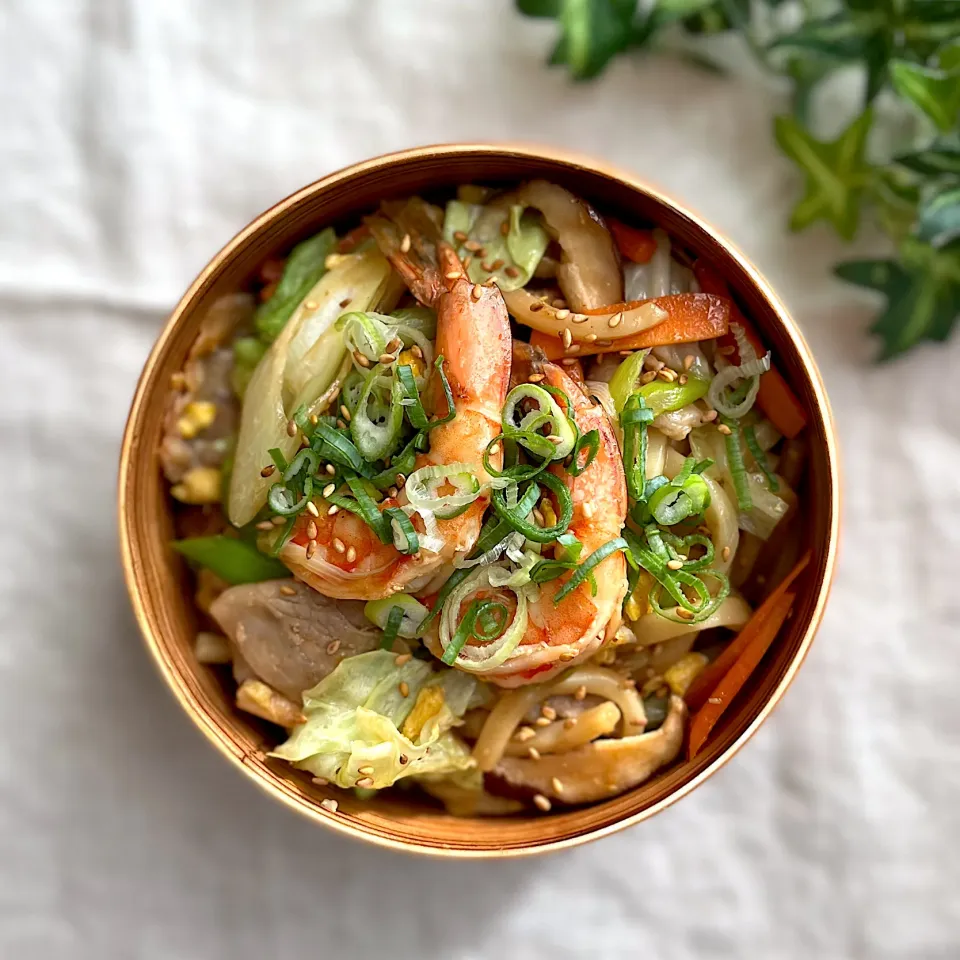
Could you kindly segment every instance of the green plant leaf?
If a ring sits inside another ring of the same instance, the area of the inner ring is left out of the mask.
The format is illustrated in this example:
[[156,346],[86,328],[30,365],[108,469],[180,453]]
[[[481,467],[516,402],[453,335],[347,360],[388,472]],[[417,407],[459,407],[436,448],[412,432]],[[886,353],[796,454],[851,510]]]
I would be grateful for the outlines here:
[[558,17],[561,28],[561,37],[550,58],[551,65],[566,64],[576,79],[588,79],[601,73],[611,59],[629,47],[634,35],[634,17],[636,10],[636,0],[560,0]]
[[515,0],[516,6],[519,12],[527,16],[541,18],[554,18],[559,15],[562,4],[562,0]]
[[898,243],[902,242],[915,227],[917,219],[917,211],[920,200],[920,189],[909,174],[892,166],[876,168],[868,193],[883,229]]
[[938,139],[925,148],[895,157],[895,163],[919,175],[929,177],[960,176],[960,133],[955,132]]
[[954,185],[932,193],[924,199],[919,210],[916,235],[919,240],[926,243],[937,249],[945,247],[960,236],[960,185]]
[[870,180],[871,168],[864,158],[866,140],[872,121],[872,111],[868,109],[852,123],[836,140],[823,142],[816,139],[791,116],[775,117],[774,133],[782,150],[801,167],[806,177],[806,192],[794,209],[791,218],[791,229],[799,231],[821,218],[829,220],[843,239],[852,239],[858,227],[861,197]]
[[947,71],[901,60],[893,60],[890,65],[891,81],[894,88],[899,95],[911,101],[932,120],[941,131],[947,132],[956,127],[960,110],[960,69]]
[[885,308],[871,327],[871,331],[881,337],[882,345],[878,360],[888,360],[915,346],[923,340],[944,341],[950,335],[960,312],[960,257],[956,251],[941,252],[915,241],[908,241],[902,249],[901,262],[892,259],[847,261],[834,268],[837,275],[847,281],[883,294],[888,301]]

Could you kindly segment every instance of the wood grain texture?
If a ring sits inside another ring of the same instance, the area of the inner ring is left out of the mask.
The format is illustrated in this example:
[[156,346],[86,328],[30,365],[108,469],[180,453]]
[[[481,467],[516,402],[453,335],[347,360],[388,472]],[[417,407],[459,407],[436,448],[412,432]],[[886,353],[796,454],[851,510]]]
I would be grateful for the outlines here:
[[[836,561],[839,531],[838,455],[832,418],[821,379],[806,344],[781,303],[745,257],[705,223],[645,183],[589,160],[535,147],[454,145],[414,149],[358,164],[319,180],[271,208],[230,241],[205,267],[171,315],[144,368],[130,412],[121,452],[118,506],[123,567],[136,618],[152,656],[175,697],[213,745],[263,789],[292,808],[342,833],[404,851],[460,857],[514,856],[556,850],[590,840],[645,819],[697,787],[737,751],[777,704],[805,657],[823,613]],[[658,223],[692,253],[710,258],[725,275],[742,309],[754,322],[776,357],[777,366],[811,415],[811,455],[805,480],[803,547],[813,550],[814,561],[799,585],[794,611],[760,669],[724,716],[702,752],[691,762],[679,762],[641,787],[607,802],[565,812],[490,820],[455,818],[425,804],[392,796],[368,802],[315,787],[304,774],[264,755],[271,744],[267,728],[233,707],[232,691],[215,672],[195,661],[192,648],[196,628],[186,569],[168,545],[172,535],[171,511],[157,458],[165,401],[171,375],[181,367],[205,310],[217,297],[246,286],[262,262],[323,227],[348,223],[387,197],[440,190],[465,182],[508,183],[534,177],[553,180],[626,220],[641,218]],[[341,805],[336,815],[322,810],[319,801],[334,794]]]

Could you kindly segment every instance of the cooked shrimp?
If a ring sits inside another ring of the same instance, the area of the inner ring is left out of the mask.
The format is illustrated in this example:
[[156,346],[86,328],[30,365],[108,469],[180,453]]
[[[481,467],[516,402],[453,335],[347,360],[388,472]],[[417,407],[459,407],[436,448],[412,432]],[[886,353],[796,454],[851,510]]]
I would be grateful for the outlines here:
[[[429,206],[415,197],[404,205],[384,205],[383,214],[368,218],[368,224],[381,249],[421,303],[437,310],[436,355],[444,357],[444,371],[451,387],[455,417],[430,431],[430,449],[418,457],[416,467],[466,462],[483,485],[489,479],[483,468],[483,451],[501,431],[501,411],[509,385],[511,337],[508,314],[500,292],[495,286],[476,286],[468,280],[454,251],[443,242]],[[324,504],[318,518],[301,517],[296,534],[282,550],[280,557],[298,578],[327,596],[348,599],[378,599],[423,586],[444,565],[472,550],[478,537],[490,496],[482,494],[463,514],[449,520],[436,520],[441,547],[435,552],[424,548],[414,555],[401,554],[392,544],[383,544],[360,518],[343,510],[330,517]],[[442,416],[447,413],[440,377],[434,373],[426,403]],[[307,531],[311,522],[317,526],[316,547],[307,559]],[[406,503],[402,490],[398,499],[383,501],[381,508]],[[412,522],[423,533],[422,519],[415,515]]]
[[[590,582],[585,582],[556,605],[553,599],[565,581],[558,579],[542,584],[539,600],[528,604],[528,628],[515,653],[501,666],[484,674],[484,678],[508,688],[546,680],[573,664],[587,659],[608,639],[612,638],[620,622],[620,607],[626,592],[626,562],[621,552],[605,558],[593,571],[598,593],[593,597]],[[525,379],[524,374],[541,373],[546,384],[565,391],[573,407],[573,416],[582,435],[596,428],[600,436],[599,451],[593,463],[580,475],[576,477],[559,465],[551,470],[568,488],[573,501],[573,517],[568,529],[583,543],[583,559],[619,535],[626,519],[627,499],[625,480],[617,440],[607,415],[599,404],[593,404],[559,365],[539,360],[527,344],[517,343],[514,352],[514,378]]]

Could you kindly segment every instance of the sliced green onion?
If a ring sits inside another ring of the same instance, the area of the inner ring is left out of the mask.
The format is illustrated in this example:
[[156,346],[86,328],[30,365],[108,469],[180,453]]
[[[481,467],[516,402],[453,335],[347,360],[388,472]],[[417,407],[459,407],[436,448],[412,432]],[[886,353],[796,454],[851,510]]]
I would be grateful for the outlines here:
[[557,592],[554,598],[554,603],[558,604],[584,582],[594,569],[604,560],[615,552],[629,549],[627,541],[620,536],[603,545],[593,552],[578,566],[569,579]]
[[621,362],[614,373],[609,383],[609,389],[618,415],[622,412],[628,398],[640,388],[643,371],[643,363],[650,350],[643,349],[632,354]]
[[292,517],[298,515],[306,506],[311,497],[304,492],[298,499],[295,493],[283,484],[275,484],[269,488],[267,499],[268,505],[277,516]]
[[391,607],[383,629],[383,634],[379,645],[381,649],[392,650],[404,617],[403,609],[396,605]]
[[577,563],[573,561],[564,561],[553,559],[545,559],[537,562],[530,571],[530,581],[537,584],[548,582],[558,578],[565,573],[577,569]]
[[396,632],[399,636],[410,639],[416,636],[421,623],[429,613],[428,608],[412,597],[401,593],[383,599],[371,601],[365,604],[364,609],[365,616],[380,629],[385,630],[390,616],[393,610],[399,610],[401,619]]
[[[513,527],[506,521],[494,515],[486,520],[474,548],[467,559],[478,559],[499,544],[513,532]],[[440,615],[441,610],[450,594],[471,575],[472,570],[468,568],[460,568],[455,570],[440,589],[433,608],[421,625],[418,636],[422,636],[431,622]],[[517,506],[517,511],[524,511],[524,515],[532,510],[539,498],[539,488],[534,484],[527,489]]]
[[394,545],[400,553],[410,555],[417,553],[420,548],[419,537],[409,516],[401,509],[397,507],[389,507],[383,511],[382,515],[389,520]]
[[[557,500],[559,508],[558,520],[553,526],[541,527],[525,519],[532,507],[524,509],[526,495],[514,508],[508,505],[504,490],[494,489],[491,495],[491,504],[495,512],[499,516],[528,539],[540,543],[550,543],[567,530],[573,515],[573,501],[568,489],[559,479],[547,471],[536,478],[526,492],[541,484],[553,493]],[[538,494],[534,503],[540,498]]]
[[441,355],[435,359],[434,366],[437,371],[440,378],[448,413],[442,418],[438,418],[430,421],[429,426],[429,430],[449,422],[455,418],[456,413],[452,391],[448,380],[443,369],[444,357]]
[[582,543],[573,533],[567,532],[558,536],[556,541],[558,550],[555,547],[555,555],[558,560],[575,563],[579,561],[583,547]]
[[359,352],[372,362],[376,362],[386,351],[386,346],[390,332],[388,327],[380,321],[376,314],[357,312],[350,312],[341,315],[336,322],[336,328],[343,332],[346,349],[351,353]]
[[352,441],[342,433],[329,425],[321,421],[316,426],[312,440],[311,445],[320,458],[349,468],[361,476],[369,476],[372,472],[369,464],[365,462],[359,451]]
[[279,448],[269,448],[268,453],[277,469],[281,475],[285,473],[288,467],[288,462]]
[[776,493],[779,489],[779,482],[775,474],[771,471],[765,454],[760,445],[753,425],[745,425],[743,429],[743,435],[748,449],[757,465],[764,475],[767,481],[769,490]]
[[[359,477],[348,474],[345,479],[355,499],[358,510],[351,511],[359,515],[374,531],[382,542],[386,544],[393,541],[393,532],[389,521],[380,510],[367,485],[370,482]],[[332,497],[327,497],[330,501],[334,502]]]
[[[565,459],[573,451],[576,438],[566,414],[555,401],[550,391],[534,384],[525,383],[513,388],[508,394],[502,410],[503,436],[515,441],[537,456],[548,460]],[[524,401],[533,401],[535,408],[525,413],[518,412],[518,405]],[[540,431],[547,427],[548,436]]]
[[371,483],[379,490],[383,491],[396,484],[399,474],[407,476],[414,471],[418,452],[422,452],[425,448],[427,443],[425,434],[421,432],[415,435],[400,452],[393,456],[389,467],[374,475],[370,479]]
[[638,393],[633,393],[626,401],[620,418],[623,435],[623,463],[629,499],[641,502],[645,497],[646,475],[647,427],[654,418],[643,397]]
[[401,387],[402,395],[401,403],[403,407],[403,411],[414,428],[419,430],[428,429],[429,421],[421,401],[420,395],[412,369],[408,364],[396,365],[396,374]]
[[[568,470],[573,476],[579,476],[590,466],[598,454],[600,445],[600,438],[598,429],[593,429],[578,438],[576,443]],[[581,462],[581,455],[585,450],[587,454],[586,459]]]
[[702,572],[716,579],[719,584],[716,594],[711,596],[702,580],[683,571],[675,571],[674,576],[677,580],[694,588],[701,602],[697,605],[691,604],[686,596],[681,592],[684,601],[677,604],[693,616],[682,617],[674,614],[662,607],[660,603],[658,586],[666,587],[662,582],[652,588],[648,599],[654,612],[663,618],[682,624],[696,624],[708,619],[719,607],[729,594],[730,590],[729,579],[722,573],[713,569],[707,569]]
[[698,467],[706,468],[706,461],[702,461],[698,464],[695,458],[687,456],[680,471],[669,483],[660,485],[647,497],[647,506],[652,517],[662,526],[671,526],[693,516],[700,516],[710,503],[710,492],[707,483],[696,471]]
[[[404,488],[409,502],[412,507],[429,509],[438,519],[450,519],[461,514],[480,496],[481,484],[470,464],[454,463],[421,467],[409,475]],[[449,494],[439,494],[438,489],[446,483],[454,488],[454,492]]]
[[346,406],[352,415],[356,408],[363,390],[366,381],[366,377],[355,369],[350,371],[344,380],[341,389],[341,403]]
[[725,446],[729,470],[732,477],[737,498],[738,507],[741,512],[747,512],[751,510],[753,505],[740,439],[740,428],[737,422],[727,417],[721,417],[721,421],[729,428],[730,432],[725,437]]
[[709,380],[689,375],[685,383],[656,380],[642,386],[639,391],[655,416],[681,409],[693,403],[706,395],[710,386]]
[[485,601],[473,600],[469,606],[441,660],[450,667],[454,664],[467,640],[471,635],[482,641],[491,641],[496,639],[503,631],[507,624],[508,610],[504,604],[496,601]]
[[[504,480],[517,484],[534,478],[544,471],[552,461],[544,459],[539,465],[526,465],[520,463],[518,444],[499,434],[492,439],[484,450],[483,459],[484,468],[490,477],[497,481]],[[504,470],[499,470],[491,463],[489,458],[490,452],[496,444],[502,444],[504,449]]]
[[491,586],[489,577],[491,568],[487,567],[479,570],[470,571],[468,577],[449,593],[442,610],[439,635],[443,662],[469,672],[482,673],[496,668],[509,658],[520,642],[526,630],[528,620],[526,588],[512,590],[517,598],[517,606],[511,623],[495,639],[477,646],[466,643],[469,637],[473,635],[481,608],[471,605],[462,620],[459,615],[461,605],[479,591]]
[[404,408],[400,402],[403,396],[400,384],[394,381],[390,389],[388,399],[374,395],[381,373],[387,368],[379,363],[368,376],[350,422],[351,435],[361,456],[368,461],[380,460],[393,452],[399,442],[403,421]]

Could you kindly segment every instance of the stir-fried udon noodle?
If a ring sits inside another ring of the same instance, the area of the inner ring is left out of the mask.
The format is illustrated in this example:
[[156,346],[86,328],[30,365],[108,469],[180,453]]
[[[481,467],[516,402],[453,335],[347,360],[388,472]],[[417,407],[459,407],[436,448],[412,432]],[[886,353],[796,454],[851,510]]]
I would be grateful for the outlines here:
[[797,491],[803,473],[805,413],[714,267],[690,256],[659,228],[614,221],[558,185],[534,180],[503,190],[464,185],[442,208],[417,197],[387,202],[340,237],[329,227],[267,264],[247,291],[224,297],[209,310],[182,372],[174,378],[160,456],[177,507],[178,549],[197,570],[198,660],[232,667],[237,707],[274,724],[274,755],[326,785],[369,796],[381,790],[419,788],[457,815],[496,814],[599,801],[638,786],[685,753],[696,756],[789,617],[798,572]]

